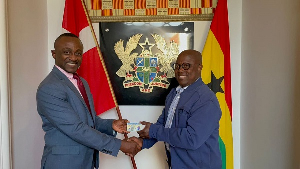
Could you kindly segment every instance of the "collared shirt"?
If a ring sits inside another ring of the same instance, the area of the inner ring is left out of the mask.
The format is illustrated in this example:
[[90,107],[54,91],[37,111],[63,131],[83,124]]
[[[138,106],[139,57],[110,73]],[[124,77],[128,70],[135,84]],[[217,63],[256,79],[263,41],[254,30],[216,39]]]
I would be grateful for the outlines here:
[[77,84],[77,80],[73,78],[73,74],[71,73],[66,72],[66,71],[59,67],[60,66],[55,65],[66,77],[67,75],[68,80],[69,79],[79,92],[81,94],[80,90],[79,89]]

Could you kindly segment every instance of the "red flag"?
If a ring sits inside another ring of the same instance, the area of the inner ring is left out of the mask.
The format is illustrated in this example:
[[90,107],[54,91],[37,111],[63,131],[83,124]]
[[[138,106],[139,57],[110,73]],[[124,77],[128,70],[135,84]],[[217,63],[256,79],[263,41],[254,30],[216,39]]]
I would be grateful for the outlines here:
[[89,18],[85,11],[84,3],[80,0],[66,0],[65,5],[62,26],[65,32],[69,32],[74,34],[78,36],[81,40],[83,44],[84,48],[83,55],[83,60],[81,65],[77,72],[77,73],[87,81],[90,87],[93,97],[96,111],[98,115],[112,108],[116,107],[116,103],[114,100],[114,94],[111,87],[103,60],[101,54],[100,49],[96,47],[98,45],[94,39],[93,34],[93,30],[89,23]]

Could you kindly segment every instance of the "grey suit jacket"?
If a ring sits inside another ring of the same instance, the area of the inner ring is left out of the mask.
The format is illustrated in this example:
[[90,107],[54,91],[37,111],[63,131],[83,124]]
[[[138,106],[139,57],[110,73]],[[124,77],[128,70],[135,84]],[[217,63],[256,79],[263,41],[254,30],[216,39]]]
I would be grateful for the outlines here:
[[[79,92],[69,79],[59,70],[54,66],[52,70],[46,78],[42,81],[37,90],[36,98],[37,102],[37,109],[43,123],[42,127],[45,132],[44,138],[45,142],[44,150],[41,162],[41,169],[90,169],[94,167],[98,168],[99,164],[99,155],[98,151],[115,156],[117,156],[122,141],[114,137],[112,126],[113,119],[102,119],[96,115],[93,99],[87,82],[82,78],[81,78],[85,87],[92,113],[93,119],[90,114],[88,108]],[[93,165],[93,155],[96,150],[94,159],[95,163]]]

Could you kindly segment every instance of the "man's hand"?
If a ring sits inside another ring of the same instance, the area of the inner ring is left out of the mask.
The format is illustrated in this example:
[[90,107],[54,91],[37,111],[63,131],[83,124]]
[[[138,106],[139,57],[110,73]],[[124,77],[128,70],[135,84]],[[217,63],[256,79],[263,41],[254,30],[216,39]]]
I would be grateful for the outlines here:
[[127,123],[128,123],[130,122],[126,119],[120,119],[118,120],[114,120],[112,124],[112,127],[116,132],[124,134],[125,133],[129,133],[127,130]]
[[131,141],[133,141],[137,143],[141,148],[143,144],[143,139],[142,138],[138,138],[134,136],[128,139]]
[[128,155],[132,157],[136,155],[140,150],[141,152],[141,146],[139,146],[136,142],[129,140],[125,140],[125,139],[121,141],[121,146],[120,150],[127,155]]
[[145,125],[144,129],[140,131],[137,132],[141,138],[150,138],[149,135],[149,130],[150,126],[152,123],[144,121],[142,121],[141,124]]

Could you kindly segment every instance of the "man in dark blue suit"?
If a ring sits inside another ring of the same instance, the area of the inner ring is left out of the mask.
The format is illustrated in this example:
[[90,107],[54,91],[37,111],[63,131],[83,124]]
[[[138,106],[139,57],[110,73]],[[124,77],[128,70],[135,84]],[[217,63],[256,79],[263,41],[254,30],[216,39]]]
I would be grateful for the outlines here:
[[[82,78],[76,77],[76,72],[82,61],[83,46],[81,40],[75,35],[70,33],[66,33],[59,36],[55,41],[54,46],[55,50],[52,50],[52,55],[55,60],[55,65],[47,77],[42,81],[37,90],[36,98],[37,100],[37,109],[43,123],[42,127],[45,132],[44,138],[45,142],[44,150],[41,162],[41,169],[93,169],[99,167],[99,151],[110,155],[117,156],[119,150],[129,155],[134,156],[140,149],[139,145],[132,141],[122,140],[115,138],[117,132],[122,133],[126,132],[126,128],[127,120],[102,119],[96,115],[93,99],[87,82]],[[81,85],[77,83],[79,81]]]
[[150,148],[158,141],[164,141],[166,146],[166,151],[170,168],[175,169],[221,169],[222,165],[221,154],[219,148],[219,121],[221,117],[221,110],[217,99],[213,91],[210,90],[207,85],[204,84],[201,78],[202,62],[202,56],[200,52],[193,50],[186,50],[180,53],[175,64],[174,65],[175,77],[179,84],[177,88],[172,89],[168,95],[165,102],[165,107],[162,113],[156,123],[152,124],[148,122],[140,122],[146,126],[143,130],[138,132],[140,137],[141,138],[130,138],[137,142],[143,148]]

